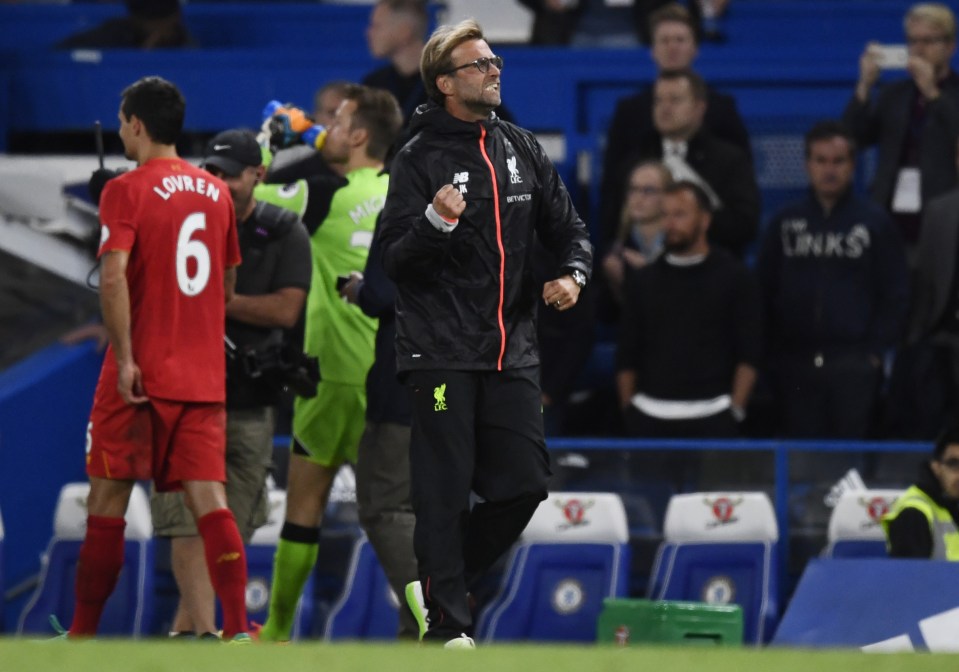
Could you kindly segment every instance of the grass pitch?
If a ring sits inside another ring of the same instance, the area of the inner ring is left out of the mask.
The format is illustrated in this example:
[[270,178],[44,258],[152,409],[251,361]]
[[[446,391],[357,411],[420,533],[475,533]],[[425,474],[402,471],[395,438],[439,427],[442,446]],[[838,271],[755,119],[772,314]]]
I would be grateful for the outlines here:
[[472,651],[447,651],[408,644],[364,644],[299,643],[289,646],[261,645],[236,646],[202,642],[172,642],[161,640],[107,640],[83,642],[40,642],[23,639],[0,638],[0,672],[105,672],[115,670],[126,672],[213,672],[221,670],[228,672],[430,672],[434,670],[456,672],[611,672],[620,670],[638,672],[892,672],[959,671],[959,655],[931,654],[866,654],[856,651],[830,651],[787,649],[669,648],[633,646],[625,649],[608,646],[487,645]]

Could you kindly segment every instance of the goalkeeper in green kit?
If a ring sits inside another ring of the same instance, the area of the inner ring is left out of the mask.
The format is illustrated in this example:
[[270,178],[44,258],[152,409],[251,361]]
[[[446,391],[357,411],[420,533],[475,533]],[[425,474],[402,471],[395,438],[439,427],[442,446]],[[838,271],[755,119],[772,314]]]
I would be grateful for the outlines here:
[[376,218],[385,201],[389,177],[381,173],[385,156],[402,125],[402,115],[394,97],[387,92],[358,85],[346,87],[345,98],[329,128],[321,151],[324,158],[343,179],[324,180],[318,189],[308,180],[281,187],[266,184],[258,188],[257,197],[298,211],[311,234],[313,277],[306,307],[304,351],[318,358],[322,378],[315,398],[295,398],[291,455],[289,466],[286,514],[274,562],[269,615],[258,636],[265,641],[288,641],[291,637],[297,603],[317,558],[322,519],[334,477],[342,464],[356,462],[358,444],[365,426],[365,379],[374,357],[375,320],[365,316],[358,307],[342,300],[337,291],[336,278],[364,268]]

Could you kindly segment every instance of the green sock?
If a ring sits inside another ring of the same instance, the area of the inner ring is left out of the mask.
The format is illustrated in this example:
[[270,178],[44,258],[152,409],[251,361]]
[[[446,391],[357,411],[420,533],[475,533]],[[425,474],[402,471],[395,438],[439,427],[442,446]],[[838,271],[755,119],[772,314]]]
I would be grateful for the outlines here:
[[274,558],[273,573],[269,612],[267,620],[259,634],[260,638],[267,641],[290,641],[297,604],[310,573],[313,569],[318,555],[318,543],[300,543],[280,538]]

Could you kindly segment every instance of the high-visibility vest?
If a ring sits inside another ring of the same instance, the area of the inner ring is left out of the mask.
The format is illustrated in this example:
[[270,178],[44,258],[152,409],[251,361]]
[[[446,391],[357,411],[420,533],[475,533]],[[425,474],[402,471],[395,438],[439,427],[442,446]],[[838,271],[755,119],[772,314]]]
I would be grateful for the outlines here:
[[939,505],[927,494],[916,486],[911,486],[898,498],[889,512],[882,517],[881,524],[889,546],[889,525],[905,509],[912,508],[922,512],[928,521],[933,541],[933,548],[931,559],[940,560],[959,561],[959,531],[949,511]]

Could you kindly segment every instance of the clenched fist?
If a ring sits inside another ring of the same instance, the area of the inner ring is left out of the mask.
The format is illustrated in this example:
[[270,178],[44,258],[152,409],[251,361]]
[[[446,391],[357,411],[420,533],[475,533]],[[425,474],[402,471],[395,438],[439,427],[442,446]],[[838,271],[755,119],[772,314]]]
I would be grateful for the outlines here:
[[451,184],[447,184],[440,188],[434,197],[432,205],[435,211],[446,220],[455,222],[464,211],[466,206],[465,199],[458,189]]

